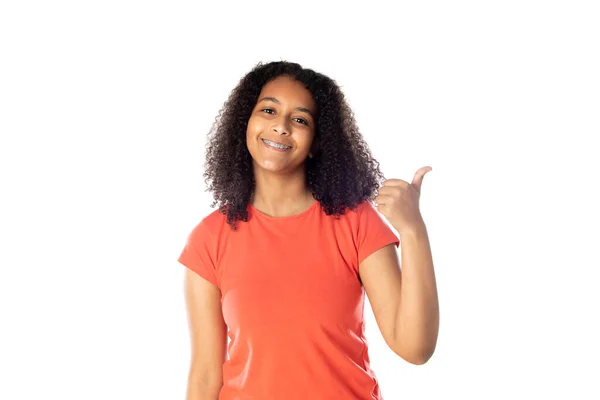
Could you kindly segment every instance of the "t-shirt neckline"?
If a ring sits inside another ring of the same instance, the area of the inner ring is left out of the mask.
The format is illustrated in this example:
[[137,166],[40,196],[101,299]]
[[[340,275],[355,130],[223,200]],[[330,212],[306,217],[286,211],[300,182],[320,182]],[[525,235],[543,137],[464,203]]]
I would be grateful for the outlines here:
[[257,215],[258,217],[276,221],[282,221],[301,218],[309,213],[320,204],[318,200],[315,199],[309,208],[302,212],[298,214],[294,215],[277,217],[271,216],[263,213],[257,209],[249,201],[248,206],[250,210],[253,215]]

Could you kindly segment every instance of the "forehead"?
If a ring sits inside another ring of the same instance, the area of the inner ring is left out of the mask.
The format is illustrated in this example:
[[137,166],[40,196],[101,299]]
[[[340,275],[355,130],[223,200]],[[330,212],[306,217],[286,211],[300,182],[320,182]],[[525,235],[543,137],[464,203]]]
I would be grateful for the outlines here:
[[273,97],[277,99],[282,103],[292,106],[300,106],[308,108],[314,111],[316,107],[310,91],[304,87],[304,84],[287,76],[280,76],[264,85],[261,91],[259,98],[260,100],[264,97]]

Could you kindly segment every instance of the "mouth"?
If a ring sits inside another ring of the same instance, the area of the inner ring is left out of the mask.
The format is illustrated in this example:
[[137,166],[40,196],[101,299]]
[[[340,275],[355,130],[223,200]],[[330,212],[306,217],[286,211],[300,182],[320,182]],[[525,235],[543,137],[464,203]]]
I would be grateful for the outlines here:
[[286,151],[291,149],[293,147],[279,143],[266,139],[261,139],[265,145],[269,148],[273,150],[280,151]]

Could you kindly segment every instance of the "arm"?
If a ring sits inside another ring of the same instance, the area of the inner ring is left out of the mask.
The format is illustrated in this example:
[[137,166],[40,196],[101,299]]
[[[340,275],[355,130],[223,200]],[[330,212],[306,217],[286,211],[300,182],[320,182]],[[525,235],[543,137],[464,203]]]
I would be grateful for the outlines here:
[[400,233],[402,257],[402,270],[400,267],[396,250],[393,245],[388,245],[376,251],[365,259],[359,266],[359,272],[380,330],[387,344],[394,352],[407,361],[417,365],[424,364],[433,355],[436,345],[439,328],[439,308],[436,283],[430,246],[425,224],[417,228]]
[[185,298],[190,332],[191,348],[191,361],[188,378],[188,383],[186,400],[217,400],[222,386],[222,367],[226,359],[227,328],[223,319],[220,300],[221,294],[218,288],[186,267],[185,274]]

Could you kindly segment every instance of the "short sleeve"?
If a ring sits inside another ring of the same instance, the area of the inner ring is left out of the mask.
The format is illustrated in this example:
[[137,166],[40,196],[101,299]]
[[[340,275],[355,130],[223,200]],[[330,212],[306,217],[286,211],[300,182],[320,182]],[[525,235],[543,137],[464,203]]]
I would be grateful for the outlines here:
[[185,246],[178,259],[179,262],[199,275],[214,285],[219,287],[216,268],[216,250],[214,244],[213,236],[205,219],[204,220],[194,227],[188,237]]
[[359,264],[370,255],[377,250],[389,244],[394,243],[398,248],[399,244],[398,237],[385,221],[382,216],[369,201],[366,201],[360,205],[358,210],[359,218],[357,241],[358,247],[358,260]]

